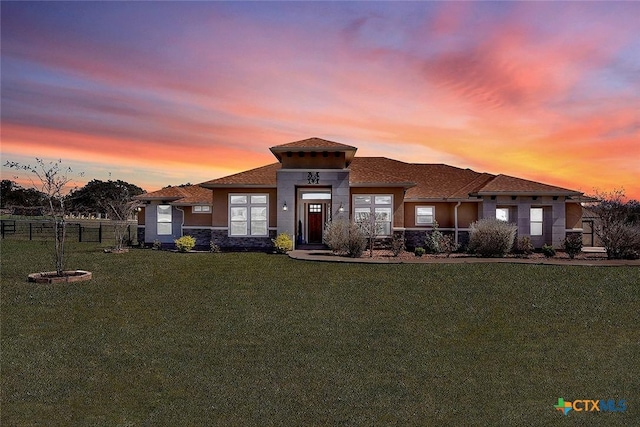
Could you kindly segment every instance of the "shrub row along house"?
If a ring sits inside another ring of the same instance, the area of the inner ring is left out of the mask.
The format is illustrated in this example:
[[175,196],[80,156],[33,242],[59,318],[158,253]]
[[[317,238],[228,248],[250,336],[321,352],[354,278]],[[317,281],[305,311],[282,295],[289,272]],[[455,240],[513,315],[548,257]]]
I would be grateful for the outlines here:
[[480,218],[495,217],[518,225],[518,237],[529,236],[533,245],[539,248],[546,244],[560,247],[568,233],[582,233],[581,192],[504,175],[495,175],[439,164],[407,163],[383,157],[356,157],[356,147],[317,138],[311,138],[270,148],[278,162],[272,164],[191,186],[167,188],[137,196],[146,206],[139,214],[138,239],[148,244],[156,242],[172,246],[174,239],[186,235],[195,236],[198,247],[209,247],[211,241],[223,249],[244,250],[268,249],[272,247],[271,239],[284,232],[292,236],[296,246],[321,243],[325,223],[337,218],[356,219],[367,214],[376,214],[382,222],[381,237],[389,237],[395,233],[403,234],[409,248],[423,245],[426,232],[437,223],[441,231],[452,234],[457,242],[463,244],[468,240],[468,226]]

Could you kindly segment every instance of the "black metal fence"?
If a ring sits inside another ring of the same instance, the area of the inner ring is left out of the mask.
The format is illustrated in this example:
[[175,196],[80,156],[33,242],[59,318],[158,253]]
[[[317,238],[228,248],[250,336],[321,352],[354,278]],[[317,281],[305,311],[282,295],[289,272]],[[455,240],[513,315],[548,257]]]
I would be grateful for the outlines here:
[[[16,220],[7,219],[1,220],[0,229],[2,239],[31,240],[54,240],[54,224],[50,221]],[[114,224],[109,221],[84,221],[82,222],[67,222],[66,227],[66,239],[69,241],[101,243],[114,241]],[[135,223],[128,223],[125,233],[125,237],[131,244],[135,244],[136,234]]]

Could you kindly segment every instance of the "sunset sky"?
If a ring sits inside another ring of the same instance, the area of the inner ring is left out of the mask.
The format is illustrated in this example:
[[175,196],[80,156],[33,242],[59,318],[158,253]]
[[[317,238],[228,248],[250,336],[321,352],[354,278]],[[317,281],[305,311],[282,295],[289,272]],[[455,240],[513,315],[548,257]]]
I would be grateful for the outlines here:
[[[77,183],[83,185],[88,179],[122,179],[151,192],[169,184],[197,183],[277,161],[267,148],[315,136],[356,146],[360,156],[384,156],[414,163],[444,163],[477,171],[517,176],[588,193],[624,188],[628,197],[640,199],[640,2],[64,2],[1,2],[1,159],[32,163],[34,158],[60,159],[85,175]],[[12,171],[2,167],[2,179],[13,179]]]

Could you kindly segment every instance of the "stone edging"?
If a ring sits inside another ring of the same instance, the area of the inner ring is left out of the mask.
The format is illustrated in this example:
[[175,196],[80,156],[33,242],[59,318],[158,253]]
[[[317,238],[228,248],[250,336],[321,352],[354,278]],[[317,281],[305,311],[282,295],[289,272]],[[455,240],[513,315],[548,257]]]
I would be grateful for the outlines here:
[[63,276],[57,276],[55,271],[49,272],[33,273],[28,275],[28,281],[31,282],[48,284],[59,283],[63,283],[85,281],[92,279],[92,272],[81,270],[68,270],[63,272]]

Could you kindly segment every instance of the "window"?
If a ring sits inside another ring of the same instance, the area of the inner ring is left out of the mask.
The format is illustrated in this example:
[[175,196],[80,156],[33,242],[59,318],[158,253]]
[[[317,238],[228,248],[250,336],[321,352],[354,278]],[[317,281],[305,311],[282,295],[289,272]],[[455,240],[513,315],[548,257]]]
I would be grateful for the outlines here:
[[264,194],[233,194],[229,196],[229,220],[230,224],[229,233],[230,236],[268,236],[268,195]]
[[434,214],[435,208],[432,206],[416,206],[416,225],[430,225],[434,223]]
[[157,205],[157,235],[172,235],[172,209],[170,205]]
[[376,220],[381,226],[381,235],[391,235],[392,211],[392,195],[354,195],[354,221],[359,222],[367,218],[371,214],[376,215]]
[[210,213],[211,211],[211,206],[205,205],[195,205],[197,206],[193,206],[192,211],[194,213]]
[[507,222],[509,221],[509,208],[497,208],[496,211],[496,217],[499,221],[500,220]]
[[543,236],[543,208],[530,208],[530,236]]

